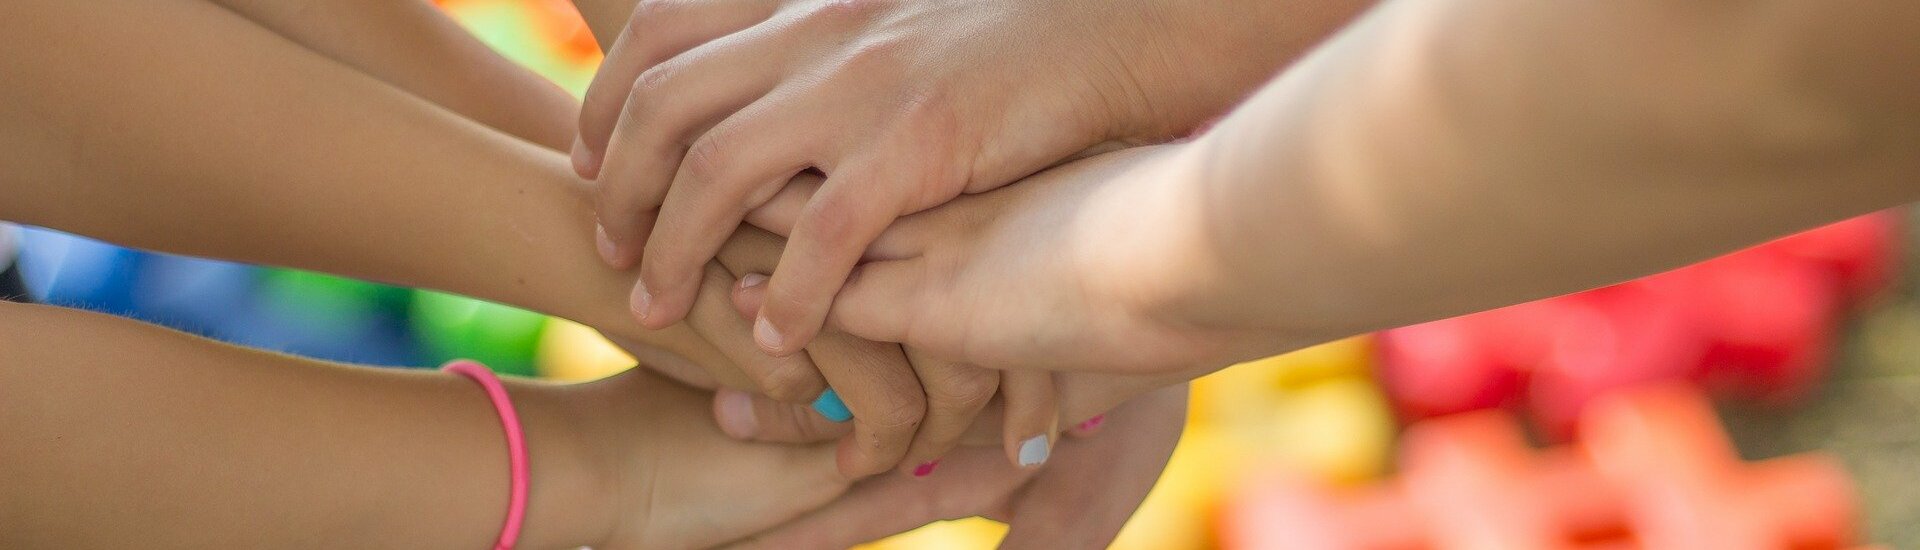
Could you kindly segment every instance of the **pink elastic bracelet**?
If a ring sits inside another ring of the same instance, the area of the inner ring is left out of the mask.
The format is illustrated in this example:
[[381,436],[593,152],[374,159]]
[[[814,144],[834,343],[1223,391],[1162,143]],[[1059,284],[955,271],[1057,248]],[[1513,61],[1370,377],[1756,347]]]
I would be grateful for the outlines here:
[[510,550],[515,546],[524,520],[529,482],[529,469],[522,425],[506,390],[494,373],[479,363],[468,360],[454,360],[442,366],[442,370],[464,376],[473,380],[481,386],[498,414],[505,432],[508,446],[510,473],[510,500],[506,519],[495,545],[495,550]]

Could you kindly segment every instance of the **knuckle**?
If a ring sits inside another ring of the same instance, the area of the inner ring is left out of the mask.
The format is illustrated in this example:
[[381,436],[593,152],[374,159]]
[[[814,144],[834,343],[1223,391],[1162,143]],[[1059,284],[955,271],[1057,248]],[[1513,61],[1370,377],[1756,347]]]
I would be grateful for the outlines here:
[[663,91],[671,82],[674,75],[674,69],[676,65],[670,62],[653,65],[642,72],[634,79],[632,96],[636,98],[652,95]]
[[816,22],[836,27],[866,23],[888,7],[892,2],[888,0],[828,0],[819,3],[807,18]]
[[803,209],[802,218],[808,225],[810,238],[831,248],[854,245],[860,213],[856,201],[845,198],[843,193],[822,194]]
[[683,7],[682,3],[676,0],[641,0],[635,4],[631,17],[628,21],[627,30],[634,39],[647,38],[656,24],[660,23],[662,19],[666,18],[676,13]]
[[904,66],[908,45],[904,40],[888,38],[866,40],[852,46],[840,67],[839,74],[845,77],[866,81],[870,81],[880,75],[899,73]]
[[878,433],[894,433],[905,432],[909,433],[919,425],[925,414],[925,403],[923,399],[913,398],[900,398],[891,400],[869,417],[872,425]]
[[684,162],[687,176],[697,182],[713,182],[724,176],[725,172],[729,167],[731,153],[728,145],[731,141],[725,129],[717,127],[695,141],[688,149]]
[[810,366],[790,361],[780,363],[756,372],[756,381],[765,395],[778,401],[790,403],[803,403],[814,397],[818,392]]
[[998,389],[998,374],[987,369],[973,368],[958,368],[931,381],[926,389],[928,394],[929,408],[947,411],[968,411],[982,409],[991,399]]

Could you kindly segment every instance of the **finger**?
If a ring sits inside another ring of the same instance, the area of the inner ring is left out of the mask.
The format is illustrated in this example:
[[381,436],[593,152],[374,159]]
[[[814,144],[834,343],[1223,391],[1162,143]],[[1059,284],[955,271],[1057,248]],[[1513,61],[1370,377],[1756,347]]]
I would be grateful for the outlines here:
[[1058,412],[1052,373],[1045,371],[1008,371],[1002,373],[1000,390],[1005,406],[1005,448],[1011,463],[1022,468],[1037,469],[1049,460],[1059,432]]
[[638,217],[659,207],[689,150],[686,144],[696,135],[766,95],[778,83],[781,72],[768,69],[765,50],[776,46],[761,37],[768,33],[749,30],[712,41],[644,71],[632,84],[611,137],[599,177],[600,193],[595,209],[606,232],[623,258],[646,242],[642,233],[653,220]]
[[721,389],[714,394],[714,411],[716,422],[729,436],[742,440],[775,443],[803,444],[830,441],[846,436],[853,428],[849,424],[832,422],[813,412],[811,407],[780,402],[761,396],[733,389]]
[[819,332],[838,293],[870,244],[904,209],[903,188],[896,184],[877,184],[870,169],[849,168],[831,173],[797,220],[781,264],[771,276],[768,298],[755,325],[755,337],[763,349],[775,355],[789,354],[802,348]]
[[1184,422],[1185,386],[1161,390],[1128,403],[1112,412],[1112,425],[1123,431],[1105,437],[1074,441],[1060,446],[1056,465],[1096,465],[1100,467],[1051,468],[1023,489],[1013,501],[1008,532],[1002,542],[1001,549],[1104,548],[1111,543],[1160,477],[1179,439]]
[[834,298],[829,320],[835,328],[859,337],[877,341],[896,342],[918,347],[925,343],[912,341],[912,324],[918,308],[923,307],[922,290],[929,264],[924,257],[899,260],[870,262],[860,266]]
[[[814,358],[833,391],[839,395],[855,421],[855,433],[842,444],[842,469],[850,478],[878,473],[899,464],[914,441],[916,432],[926,410],[925,389],[899,346],[860,339],[837,331],[828,331],[807,348],[807,354]],[[751,273],[734,291],[734,304],[742,318],[753,318],[764,295],[764,285],[756,283]]]
[[926,393],[927,412],[901,464],[902,471],[916,477],[927,477],[938,467],[941,458],[954,449],[999,389],[1000,372],[983,368],[924,357],[916,357],[912,350],[907,350],[908,358]]
[[724,0],[699,2],[645,1],[635,6],[626,26],[612,43],[585,94],[580,115],[579,132],[573,151],[574,166],[583,178],[598,178],[600,164],[621,112],[637,78],[648,69],[691,48],[750,27],[769,18],[778,7],[778,2],[763,0]]
[[729,359],[737,377],[745,379],[745,384],[727,384],[733,388],[753,389],[776,400],[789,403],[808,403],[826,389],[826,383],[808,354],[797,354],[785,357],[774,357],[760,352],[751,340],[749,323],[738,316],[732,309],[730,293],[734,280],[732,273],[716,262],[709,262],[705,270],[705,279],[699,287],[699,296],[686,322],[712,343]]
[[823,335],[807,348],[808,354],[814,358],[832,391],[836,392],[852,415],[854,424],[853,435],[842,440],[839,457],[841,472],[850,478],[858,478],[883,472],[898,465],[905,455],[926,412],[924,390],[898,345],[867,341],[836,332]]
[[939,475],[923,480],[912,480],[889,476],[862,482],[827,506],[733,546],[738,549],[846,548],[914,529],[932,522],[974,516],[1001,506],[1004,498],[1027,480],[1030,474],[1008,468],[996,453],[990,452],[958,453],[949,459]]
[[652,293],[635,303],[646,327],[667,327],[684,315],[695,289],[691,287],[699,266],[716,255],[721,246],[740,224],[746,212],[772,198],[793,176],[811,165],[816,141],[806,135],[820,130],[820,123],[806,118],[812,111],[785,99],[786,93],[771,94],[743,108],[700,135],[686,151],[685,158],[668,181],[661,179],[647,181],[646,199],[658,201],[659,215],[641,261],[639,292]]
[[[748,212],[745,219],[748,224],[784,237],[791,235],[793,226],[807,203],[818,189],[824,178],[816,173],[809,171],[800,174],[791,180],[778,192],[764,204]],[[771,266],[766,270],[771,271]]]

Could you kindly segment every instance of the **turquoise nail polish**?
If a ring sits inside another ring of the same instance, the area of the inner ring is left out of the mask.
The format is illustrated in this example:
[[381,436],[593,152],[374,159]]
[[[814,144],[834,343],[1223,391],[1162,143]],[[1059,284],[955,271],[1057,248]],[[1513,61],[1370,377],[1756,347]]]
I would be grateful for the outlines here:
[[853,418],[853,414],[833,389],[829,388],[818,397],[811,405],[814,410],[830,421],[840,423],[847,422]]

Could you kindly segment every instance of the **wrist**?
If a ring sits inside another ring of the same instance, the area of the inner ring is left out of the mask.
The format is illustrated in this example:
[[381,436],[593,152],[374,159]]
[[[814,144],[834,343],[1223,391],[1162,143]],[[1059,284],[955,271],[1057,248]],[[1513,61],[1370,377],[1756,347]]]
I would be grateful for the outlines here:
[[617,527],[618,496],[615,483],[617,458],[592,428],[598,420],[568,386],[519,381],[507,384],[525,429],[530,477],[526,519],[518,546],[524,548],[571,548],[603,546]]
[[1084,273],[1099,302],[1118,308],[1121,316],[1156,328],[1156,332],[1181,335],[1185,355],[1164,366],[1169,373],[1253,356],[1276,345],[1273,335],[1237,318],[1236,304],[1249,292],[1232,265],[1231,254],[1245,243],[1221,240],[1212,231],[1211,218],[1220,215],[1206,199],[1204,153],[1197,141],[1132,150],[1121,155],[1138,155],[1103,188],[1082,219],[1093,220],[1075,240],[1081,248],[1079,270]]

